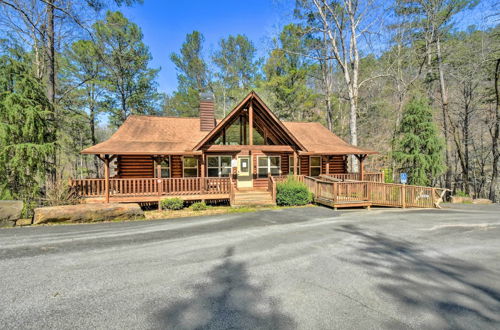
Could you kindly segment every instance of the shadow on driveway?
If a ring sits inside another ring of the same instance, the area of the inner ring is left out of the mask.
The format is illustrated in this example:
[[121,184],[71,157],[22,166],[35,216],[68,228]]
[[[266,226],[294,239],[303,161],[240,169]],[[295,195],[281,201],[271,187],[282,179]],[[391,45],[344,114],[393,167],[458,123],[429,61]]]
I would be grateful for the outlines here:
[[380,279],[379,289],[396,299],[406,311],[431,314],[439,327],[457,329],[486,328],[500,328],[500,292],[498,288],[500,275],[470,263],[438,253],[433,250],[427,249],[427,253],[415,243],[390,237],[382,233],[368,231],[354,225],[344,225],[338,230],[360,238],[354,254],[357,258],[344,260],[358,265],[368,270],[370,274]]
[[221,264],[213,268],[207,275],[209,279],[208,283],[194,285],[192,298],[179,300],[169,305],[155,314],[155,322],[158,327],[165,329],[282,329],[295,329],[296,325],[293,319],[280,311],[280,304],[277,299],[266,297],[264,293],[264,287],[251,284],[249,280],[249,276],[244,262],[237,262],[233,260],[234,248],[230,247],[226,251]]

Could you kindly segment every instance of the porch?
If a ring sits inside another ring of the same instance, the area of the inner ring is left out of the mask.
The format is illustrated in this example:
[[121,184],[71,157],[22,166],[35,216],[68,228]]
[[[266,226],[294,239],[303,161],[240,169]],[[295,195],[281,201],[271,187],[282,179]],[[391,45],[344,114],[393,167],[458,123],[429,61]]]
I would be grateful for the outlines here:
[[[156,203],[162,198],[177,197],[187,201],[201,200],[205,201],[224,200],[232,202],[239,190],[235,181],[232,177],[201,177],[179,178],[120,178],[70,179],[69,184],[73,193],[87,203],[127,202]],[[344,182],[364,180],[371,182],[384,182],[383,172],[366,172],[364,173],[352,173],[330,174],[331,178]],[[276,183],[286,179],[288,175],[270,176],[266,179],[268,184],[251,189],[255,191],[266,191],[270,193],[274,203],[276,198],[275,193]],[[304,181],[305,175],[294,176],[300,181]]]

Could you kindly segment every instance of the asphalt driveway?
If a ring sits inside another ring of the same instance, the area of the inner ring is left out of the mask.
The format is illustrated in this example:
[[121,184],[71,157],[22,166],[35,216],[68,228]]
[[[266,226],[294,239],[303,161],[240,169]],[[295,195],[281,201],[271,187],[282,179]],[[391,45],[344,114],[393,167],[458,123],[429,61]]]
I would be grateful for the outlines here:
[[471,206],[439,210],[401,210],[389,209],[337,212],[321,207],[270,211],[209,217],[134,222],[5,229],[0,231],[0,329],[226,329],[230,328],[265,329],[369,329],[377,328],[456,329],[500,329],[500,206]]

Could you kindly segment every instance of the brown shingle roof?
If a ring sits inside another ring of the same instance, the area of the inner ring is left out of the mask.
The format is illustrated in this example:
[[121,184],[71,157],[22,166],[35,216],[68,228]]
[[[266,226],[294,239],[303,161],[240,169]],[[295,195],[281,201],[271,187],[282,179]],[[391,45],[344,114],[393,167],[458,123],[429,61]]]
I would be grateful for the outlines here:
[[186,153],[194,153],[190,150],[208,133],[200,130],[199,118],[170,117],[142,116],[133,115],[128,117],[126,121],[119,128],[108,140],[83,150],[82,153],[91,154],[154,154],[177,153],[181,154]]
[[[143,116],[132,115],[124,123],[108,140],[83,150],[82,153],[89,154],[148,154],[152,155],[159,154],[192,154],[199,153],[192,150],[208,133],[200,130],[199,118],[169,117]],[[372,154],[377,152],[352,146],[341,139],[319,123],[291,122],[282,122],[285,126],[298,141],[306,148],[305,152],[309,154]]]
[[320,123],[314,122],[283,122],[288,129],[304,146],[307,150],[307,153],[312,153],[329,155],[344,154],[376,154],[376,151],[360,148],[349,144],[330,131]]

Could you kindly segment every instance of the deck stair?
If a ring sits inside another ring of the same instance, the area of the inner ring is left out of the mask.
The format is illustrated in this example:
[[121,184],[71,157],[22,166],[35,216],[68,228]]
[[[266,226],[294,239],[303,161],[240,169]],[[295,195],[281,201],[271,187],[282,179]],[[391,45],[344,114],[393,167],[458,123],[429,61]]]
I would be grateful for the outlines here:
[[240,189],[235,191],[234,198],[233,206],[272,206],[276,205],[276,204],[272,197],[271,193],[265,190],[246,190]]

